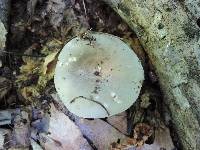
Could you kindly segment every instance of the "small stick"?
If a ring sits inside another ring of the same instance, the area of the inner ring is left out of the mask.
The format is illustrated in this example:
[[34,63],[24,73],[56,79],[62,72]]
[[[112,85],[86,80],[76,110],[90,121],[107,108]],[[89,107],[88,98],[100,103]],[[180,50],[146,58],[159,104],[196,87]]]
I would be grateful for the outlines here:
[[98,104],[105,110],[109,117],[110,113],[109,112],[103,104],[99,102],[92,99],[93,98],[88,98],[83,96],[79,96],[74,98],[69,102],[71,103],[76,102],[74,101],[80,98],[82,98],[86,100],[91,101]]
[[45,57],[47,56],[41,55],[34,55],[22,54],[14,52],[4,51],[5,50],[0,50],[0,52],[2,52],[8,54],[12,54],[16,56],[20,56],[33,57]]
[[82,0],[84,9],[85,15],[87,18],[87,12],[85,2],[85,0]]

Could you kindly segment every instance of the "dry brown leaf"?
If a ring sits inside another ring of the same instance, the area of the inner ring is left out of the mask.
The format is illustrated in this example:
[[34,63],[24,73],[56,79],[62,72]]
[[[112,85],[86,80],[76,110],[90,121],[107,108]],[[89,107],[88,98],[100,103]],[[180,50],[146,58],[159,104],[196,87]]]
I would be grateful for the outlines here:
[[41,146],[45,149],[50,150],[81,150],[79,149],[86,150],[91,150],[91,147],[83,137],[83,136],[78,128],[66,115],[61,112],[58,111],[52,103],[51,105],[51,111],[50,109],[51,114],[49,122],[49,126],[48,131],[50,134],[41,133],[40,135],[39,133]]
[[91,140],[97,148],[99,150],[105,150],[109,149],[110,145],[110,143],[117,142],[118,139],[122,139],[122,140],[127,137],[126,136],[120,132],[118,131],[110,125],[104,121],[103,121],[99,119],[90,120],[77,118],[76,121],[75,121],[78,126],[83,134]]
[[23,56],[22,59],[24,63],[20,68],[20,74],[17,78],[16,82],[19,83],[23,82],[29,79],[30,79],[30,75],[34,74],[38,74],[40,70],[40,67],[42,62],[42,58],[36,57],[31,57],[32,53],[33,55],[33,50],[39,47],[40,46],[36,43],[32,44],[24,53],[26,55],[31,55],[29,56]]
[[54,52],[50,54],[47,56],[46,57],[43,64],[43,68],[42,71],[44,75],[50,73],[48,72],[52,72],[55,68],[55,63],[56,65],[58,51],[56,52]]
[[135,138],[138,142],[138,144],[140,147],[142,142],[144,144],[147,139],[153,134],[153,128],[147,124],[144,123],[140,123],[136,125],[134,129],[134,140]]
[[[55,66],[57,62],[57,56],[58,52],[62,49],[63,43],[58,40],[54,39],[45,44],[42,49],[40,54],[47,55],[45,58],[33,57],[23,57],[24,64],[20,68],[20,75],[18,76],[16,81],[19,87],[19,90],[21,94],[24,98],[30,102],[36,97],[40,95],[39,93],[45,88],[49,80],[53,79],[54,72]],[[26,86],[25,87],[23,83],[25,83],[34,75],[39,77],[33,84]],[[26,50],[25,54],[30,55],[32,54],[33,49],[36,49],[38,45],[34,43],[31,47]]]
[[137,150],[162,150],[160,149],[165,150],[173,150],[175,147],[172,141],[172,139],[170,135],[169,129],[165,126],[164,127],[156,129],[155,132],[155,138],[154,143],[149,145],[150,144],[143,144],[145,145],[141,147],[136,149]]
[[24,98],[30,102],[34,99],[32,98],[39,96],[39,92],[36,86],[27,86],[29,87],[25,87],[21,89],[20,88],[20,92],[23,97]]
[[125,112],[123,112],[121,113],[107,118],[107,122],[122,132],[122,133],[127,134],[128,134],[127,131],[127,113]]
[[32,59],[29,59],[26,63],[25,61],[25,65],[23,65],[20,67],[20,71],[23,75],[25,73],[28,74],[33,74],[37,72],[38,72],[38,71],[40,68],[40,62]]
[[153,133],[153,128],[147,124],[143,123],[140,123],[136,125],[134,129],[134,137],[132,138],[126,138],[123,142],[119,143],[113,143],[111,144],[111,148],[109,149],[114,150],[127,150],[129,148],[135,147],[139,147],[143,146],[146,140],[148,140],[148,139]]
[[12,122],[13,126],[11,134],[8,137],[8,141],[7,141],[9,149],[22,148],[28,148],[30,145],[30,126],[29,113],[20,109],[16,110],[12,113]]
[[52,39],[52,40],[47,42],[43,47],[41,51],[41,53],[47,56],[52,53],[59,51],[60,51],[63,45],[64,44],[60,41],[56,39]]
[[135,149],[135,146],[136,140],[131,138],[126,138],[125,141],[124,141],[121,143],[112,143],[110,147],[110,150],[124,150]]

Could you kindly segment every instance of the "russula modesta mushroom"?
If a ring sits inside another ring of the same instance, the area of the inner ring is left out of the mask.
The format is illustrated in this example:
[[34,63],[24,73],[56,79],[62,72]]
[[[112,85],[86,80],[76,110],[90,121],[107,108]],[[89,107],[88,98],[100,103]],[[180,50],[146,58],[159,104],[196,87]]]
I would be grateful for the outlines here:
[[90,33],[83,38],[77,37],[67,43],[59,54],[58,61],[56,66],[54,80],[56,89],[60,98],[67,107],[69,111],[80,117],[89,118],[102,118],[117,114],[126,110],[135,102],[138,97],[144,78],[144,72],[141,64],[138,58],[131,48],[117,37],[112,35],[101,33]]

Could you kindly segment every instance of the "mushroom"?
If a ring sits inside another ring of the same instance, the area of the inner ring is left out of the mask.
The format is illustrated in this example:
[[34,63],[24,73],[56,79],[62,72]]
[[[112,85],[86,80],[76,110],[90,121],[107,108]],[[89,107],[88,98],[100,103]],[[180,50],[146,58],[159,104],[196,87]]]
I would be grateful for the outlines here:
[[101,33],[89,33],[82,37],[78,37],[74,38],[65,45],[59,55],[57,64],[56,66],[54,80],[56,89],[60,98],[68,109],[72,113],[80,117],[87,118],[102,118],[114,115],[122,112],[129,108],[134,103],[138,97],[141,89],[144,78],[144,72],[140,61],[136,55],[130,47],[117,37],[109,34]]

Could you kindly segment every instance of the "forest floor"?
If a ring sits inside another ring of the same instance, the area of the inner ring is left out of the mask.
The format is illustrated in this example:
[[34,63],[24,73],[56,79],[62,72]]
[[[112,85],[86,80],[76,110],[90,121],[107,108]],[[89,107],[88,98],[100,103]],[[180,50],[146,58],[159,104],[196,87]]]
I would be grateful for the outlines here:
[[[0,122],[2,135],[7,135],[1,137],[0,148],[13,149],[45,149],[49,150],[62,149],[91,149],[97,149],[102,150],[106,149],[119,150],[125,149],[150,150],[165,150],[180,149],[178,138],[174,131],[167,108],[162,104],[163,98],[159,86],[158,80],[153,68],[136,35],[120,17],[109,7],[105,4],[97,0],[22,0],[16,1],[12,0],[11,5],[9,31],[6,51],[2,59],[0,71],[0,86],[1,110]],[[56,56],[51,54],[58,53],[67,42],[74,37],[81,36],[88,30],[112,34],[121,38],[130,46],[141,60],[145,73],[145,79],[138,101],[125,112],[108,118],[98,119],[84,119],[71,114],[59,99],[55,89],[53,79],[54,71],[57,60]]]

